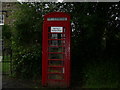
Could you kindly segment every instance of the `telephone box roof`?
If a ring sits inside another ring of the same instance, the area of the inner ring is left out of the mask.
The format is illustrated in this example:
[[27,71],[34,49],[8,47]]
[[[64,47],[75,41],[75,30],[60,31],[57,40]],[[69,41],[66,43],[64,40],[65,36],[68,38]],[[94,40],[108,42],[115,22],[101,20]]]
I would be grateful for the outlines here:
[[68,22],[70,19],[70,15],[68,13],[62,12],[53,12],[49,13],[44,16],[44,19],[46,22],[47,18],[58,18],[63,17],[61,18],[66,17]]

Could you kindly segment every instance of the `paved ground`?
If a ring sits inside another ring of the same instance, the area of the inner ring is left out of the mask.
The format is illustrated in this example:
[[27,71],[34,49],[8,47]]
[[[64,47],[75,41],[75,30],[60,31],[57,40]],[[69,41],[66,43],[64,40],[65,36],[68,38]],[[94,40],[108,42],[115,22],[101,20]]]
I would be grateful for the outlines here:
[[11,78],[5,75],[3,75],[2,78],[2,88],[33,88],[37,87],[36,83],[34,81],[26,80],[22,80],[18,79],[20,80],[12,78]]
[[27,89],[27,88],[35,90],[35,88],[39,90],[84,90],[86,89],[81,89],[78,84],[78,86],[73,86],[70,88],[62,89],[64,88],[59,89],[61,88],[52,88],[42,87],[41,85],[41,81],[40,80],[36,81],[26,80],[17,79],[8,77],[7,75],[3,75],[2,78],[2,86],[3,90],[5,89],[6,90],[16,90],[17,87],[19,89],[20,87],[20,90],[21,90],[21,88]]
[[24,80],[20,80],[11,78],[7,76],[3,75],[2,78],[2,89],[5,90],[12,90],[21,89],[19,90],[24,89],[28,89],[32,90],[30,89],[35,90],[72,90],[74,89],[65,88],[67,89],[60,88],[62,89],[58,88],[52,88],[42,87],[40,82],[42,81],[35,83],[34,81],[30,81],[26,80],[28,81]]

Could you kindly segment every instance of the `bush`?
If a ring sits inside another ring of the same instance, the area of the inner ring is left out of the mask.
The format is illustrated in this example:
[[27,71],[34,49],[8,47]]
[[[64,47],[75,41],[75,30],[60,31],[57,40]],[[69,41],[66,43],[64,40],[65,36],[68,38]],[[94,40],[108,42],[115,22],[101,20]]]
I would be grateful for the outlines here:
[[33,47],[25,49],[24,47],[24,49],[21,47],[20,46],[18,50],[20,50],[20,51],[15,53],[13,57],[14,61],[13,62],[13,70],[14,70],[13,72],[15,76],[20,78],[29,79],[34,78],[32,79],[38,78],[39,75],[40,77],[41,71],[41,50],[40,46],[33,46]]

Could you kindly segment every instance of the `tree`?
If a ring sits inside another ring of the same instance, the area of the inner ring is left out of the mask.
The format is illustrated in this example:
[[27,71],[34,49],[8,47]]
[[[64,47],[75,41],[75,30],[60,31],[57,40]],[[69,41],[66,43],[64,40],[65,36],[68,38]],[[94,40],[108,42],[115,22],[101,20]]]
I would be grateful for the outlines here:
[[[22,76],[25,77],[32,72],[27,70],[33,70],[33,72],[30,76],[30,77],[34,76],[38,76],[38,74],[34,74],[34,73],[39,72],[41,68],[39,64],[41,59],[41,46],[42,42],[41,43],[42,32],[43,16],[48,13],[51,12],[57,11],[69,13],[71,16],[72,38],[72,65],[73,73],[72,73],[75,79],[78,80],[76,73],[77,71],[77,74],[82,76],[82,74],[84,78],[88,78],[88,82],[101,79],[101,82],[106,82],[101,78],[105,78],[108,74],[107,70],[110,71],[111,75],[111,79],[112,79],[112,75],[114,76],[117,74],[112,74],[114,73],[109,70],[109,68],[104,68],[107,67],[104,62],[109,62],[112,67],[112,65],[116,67],[117,67],[119,60],[117,60],[117,58],[119,58],[118,52],[120,51],[119,47],[120,45],[120,23],[119,25],[120,18],[119,20],[120,12],[119,3],[101,3],[97,2],[93,3],[82,3],[70,2],[72,3],[64,2],[60,3],[48,2],[35,3],[29,2],[30,3],[26,3],[18,4],[18,10],[14,15],[16,22],[15,20],[14,26],[12,42],[14,54],[14,63],[15,71],[18,75],[22,73],[21,77]],[[97,72],[98,71],[101,70],[98,74],[97,78],[92,78],[93,72],[95,76]],[[118,69],[114,68],[111,69],[116,73]],[[102,71],[100,68],[102,64],[102,70],[103,68],[106,70]],[[95,71],[91,70],[95,68],[99,70]],[[113,61],[116,57],[116,62]],[[36,61],[35,63],[33,60],[34,58]],[[35,64],[34,70],[32,69]],[[105,73],[107,74],[100,74],[102,73],[106,72]],[[116,75],[116,81],[118,78]],[[40,49],[36,49],[39,47]],[[35,68],[39,67],[39,69]]]

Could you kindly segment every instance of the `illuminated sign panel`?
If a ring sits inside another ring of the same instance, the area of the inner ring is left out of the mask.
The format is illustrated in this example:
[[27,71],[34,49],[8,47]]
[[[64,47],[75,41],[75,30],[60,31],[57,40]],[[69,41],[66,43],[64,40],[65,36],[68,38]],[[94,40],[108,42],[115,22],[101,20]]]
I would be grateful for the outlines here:
[[63,32],[63,27],[51,27],[51,32]]
[[64,18],[47,18],[47,21],[67,21],[67,18],[63,17]]

